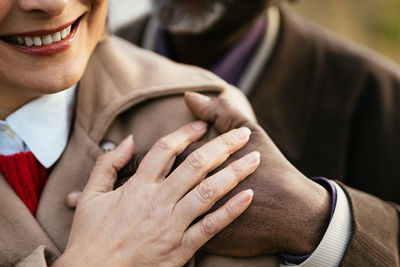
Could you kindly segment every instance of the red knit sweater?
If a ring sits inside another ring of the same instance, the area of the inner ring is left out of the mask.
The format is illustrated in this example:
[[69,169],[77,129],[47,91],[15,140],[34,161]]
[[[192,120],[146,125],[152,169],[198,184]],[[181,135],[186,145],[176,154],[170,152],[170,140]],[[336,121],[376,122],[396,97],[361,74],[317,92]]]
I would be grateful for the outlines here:
[[47,170],[35,157],[31,152],[22,152],[20,153],[9,156],[0,155],[0,170],[13,188],[17,194],[27,207],[32,214],[35,215],[38,205],[39,199],[47,179]]

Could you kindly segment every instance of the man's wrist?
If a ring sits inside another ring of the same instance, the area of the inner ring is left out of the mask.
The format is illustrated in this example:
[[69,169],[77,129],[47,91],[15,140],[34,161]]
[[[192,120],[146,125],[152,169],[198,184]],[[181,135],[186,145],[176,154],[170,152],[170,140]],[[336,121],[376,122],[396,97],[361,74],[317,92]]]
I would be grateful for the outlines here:
[[306,255],[313,252],[317,247],[323,236],[329,224],[332,206],[331,201],[332,197],[329,191],[319,184],[312,181],[308,180],[309,184],[308,188],[303,190],[302,194],[307,194],[304,206],[301,210],[297,211],[296,220],[293,225],[297,228],[288,237],[288,249],[283,251],[295,255]]
[[310,238],[304,240],[308,242],[304,244],[308,245],[305,248],[307,254],[311,253],[315,250],[322,239],[325,232],[329,224],[332,207],[331,202],[332,198],[330,192],[324,187],[319,184],[318,183],[319,193],[318,201],[315,206],[316,210],[315,211],[316,217],[310,220],[308,225],[309,227],[308,232],[309,234],[305,236]]
[[[337,192],[335,187],[334,184],[327,179],[322,177],[318,177],[316,178],[312,178],[312,180],[320,185],[325,188],[330,195],[331,203],[331,209],[330,216],[328,224],[329,226],[330,220],[331,220],[335,210],[336,206]],[[309,258],[315,250],[314,250],[309,253],[301,256],[289,254],[287,253],[281,253],[281,255],[285,262],[287,262],[293,264],[300,264]]]
[[[337,194],[336,207],[330,223],[325,233],[323,238],[317,248],[308,259],[299,265],[299,267],[306,267],[319,266],[334,267],[339,265],[346,250],[351,235],[352,223],[350,206],[347,198],[342,188],[338,184],[333,181],[329,182],[335,186]],[[282,267],[287,265],[281,264]]]

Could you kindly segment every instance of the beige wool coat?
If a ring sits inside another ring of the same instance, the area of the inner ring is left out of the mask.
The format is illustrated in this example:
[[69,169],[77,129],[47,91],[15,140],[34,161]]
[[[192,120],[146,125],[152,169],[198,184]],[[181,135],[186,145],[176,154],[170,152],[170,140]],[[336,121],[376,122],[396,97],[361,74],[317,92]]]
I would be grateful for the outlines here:
[[[129,134],[133,134],[136,141],[135,148],[137,152],[145,152],[161,136],[194,119],[184,105],[182,93],[187,90],[218,94],[230,100],[235,107],[239,108],[250,118],[254,118],[247,102],[240,93],[210,73],[196,68],[177,64],[148,52],[144,51],[112,36],[108,41],[99,44],[92,56],[78,88],[78,92],[75,119],[67,147],[62,156],[54,166],[41,197],[36,217],[32,217],[30,213],[4,178],[0,176],[0,266],[16,265],[21,266],[46,267],[46,262],[51,264],[63,251],[67,243],[74,212],[66,207],[65,202],[66,195],[73,190],[83,189],[98,156],[105,152],[101,148],[102,142],[109,141],[118,143]],[[342,263],[347,266],[399,266],[398,250],[399,220],[396,205],[382,201],[372,196],[342,185],[350,200],[353,218],[353,231],[349,245]],[[204,253],[200,253],[188,263],[192,266],[277,266],[276,258],[272,256],[264,256],[249,258],[237,258],[223,257]],[[257,197],[252,205],[257,205]]]
[[[146,152],[158,138],[194,119],[183,102],[183,92],[187,90],[219,94],[244,112],[249,118],[254,120],[254,116],[246,99],[235,89],[208,72],[198,68],[181,65],[160,57],[150,52],[137,48],[115,37],[98,45],[90,59],[85,73],[78,88],[75,118],[68,144],[63,154],[53,168],[40,199],[36,217],[33,217],[0,172],[0,266],[15,266],[44,267],[56,260],[66,247],[73,218],[74,211],[66,206],[66,196],[70,191],[83,189],[98,156],[104,152],[100,146],[105,142],[118,143],[128,135],[133,133],[135,140],[135,152]],[[276,266],[276,258],[267,256],[247,259],[237,259],[206,254],[202,254],[197,260],[193,259],[187,264],[193,266]]]

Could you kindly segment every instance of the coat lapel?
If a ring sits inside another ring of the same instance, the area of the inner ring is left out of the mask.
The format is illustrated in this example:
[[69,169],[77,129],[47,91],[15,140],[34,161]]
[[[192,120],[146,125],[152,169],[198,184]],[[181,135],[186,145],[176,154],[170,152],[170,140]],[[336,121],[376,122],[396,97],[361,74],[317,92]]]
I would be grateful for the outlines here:
[[70,209],[66,206],[66,197],[69,192],[83,189],[95,162],[95,157],[92,155],[98,155],[102,153],[101,149],[88,137],[87,133],[83,130],[81,125],[76,121],[74,127],[73,133],[70,139],[67,147],[59,161],[54,168],[43,191],[37,212],[37,220],[46,232],[49,237],[55,244],[59,250],[63,251],[67,243],[74,213],[74,210]]
[[51,251],[53,255],[58,255],[59,251],[51,240],[43,230],[41,226],[32,215],[5,179],[0,172],[0,230],[0,266],[4,266],[11,262],[15,262],[27,256],[38,247],[41,245],[45,245]]
[[[130,44],[112,38],[108,41],[99,45],[89,61],[86,71],[79,85],[75,120],[71,136],[66,149],[54,168],[42,193],[37,214],[37,221],[61,252],[66,247],[73,218],[74,211],[66,207],[66,197],[69,192],[83,189],[98,156],[104,152],[98,145],[117,115],[148,99],[179,94],[189,89],[198,91],[221,92],[227,84],[214,78],[212,74],[172,63],[168,60],[141,50],[132,48]],[[178,72],[182,75],[174,75]]]
[[[314,53],[315,49],[312,42],[303,36],[305,34],[311,34],[302,29],[304,22],[299,20],[297,16],[285,8],[281,8],[281,29],[277,44],[269,61],[265,63],[265,67],[249,97],[260,124],[289,160],[296,162],[301,161],[305,139],[309,130],[310,120],[315,108],[320,80],[319,61],[318,55]],[[302,47],[299,53],[299,47]]]
[[[211,73],[194,68],[181,64],[176,64],[171,61],[149,51],[138,48],[118,38],[112,38],[107,42],[101,45],[93,56],[87,68],[86,73],[79,86],[84,89],[80,92],[81,99],[86,100],[83,105],[78,106],[78,113],[85,114],[79,118],[94,141],[99,142],[117,115],[133,106],[150,99],[180,94],[187,90],[221,93],[228,85]],[[114,47],[119,47],[122,52]]]

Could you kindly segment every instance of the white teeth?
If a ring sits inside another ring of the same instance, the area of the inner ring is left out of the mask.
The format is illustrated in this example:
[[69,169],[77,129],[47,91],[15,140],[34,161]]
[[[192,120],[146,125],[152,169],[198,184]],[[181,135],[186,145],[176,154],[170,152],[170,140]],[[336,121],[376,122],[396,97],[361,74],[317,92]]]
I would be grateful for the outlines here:
[[39,37],[33,37],[33,41],[35,46],[42,46],[42,39]]
[[34,43],[32,38],[30,37],[24,37],[25,45],[29,47],[33,46]]
[[65,38],[68,36],[67,29],[63,29],[61,32],[61,36],[63,40]]
[[16,43],[20,45],[23,45],[28,47],[37,46],[49,45],[53,43],[58,42],[70,35],[72,29],[72,25],[71,25],[66,28],[60,31],[55,33],[42,36],[26,37],[28,36],[22,37],[24,36],[10,36],[9,39],[11,43]]
[[71,31],[72,25],[68,26],[66,30],[67,30],[67,35],[69,35]]
[[53,34],[52,35],[52,42],[57,42],[61,40],[61,36],[60,32],[58,32]]
[[47,35],[41,38],[42,40],[42,44],[44,45],[48,45],[53,43],[52,37],[51,35]]
[[17,37],[17,41],[19,45],[25,44],[24,43],[24,39],[22,37],[18,36]]

